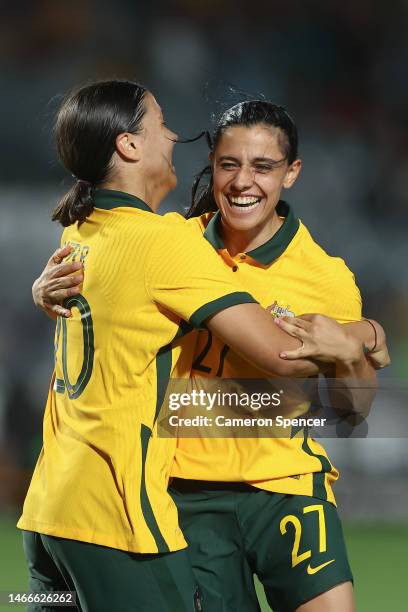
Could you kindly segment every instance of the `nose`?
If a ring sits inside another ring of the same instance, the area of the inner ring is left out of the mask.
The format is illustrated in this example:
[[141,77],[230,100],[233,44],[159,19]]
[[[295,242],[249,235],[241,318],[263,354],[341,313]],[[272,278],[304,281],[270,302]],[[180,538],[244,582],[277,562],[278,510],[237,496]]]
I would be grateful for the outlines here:
[[231,186],[232,188],[238,191],[243,191],[248,188],[253,184],[253,178],[254,176],[252,170],[248,166],[243,167],[239,168],[235,174]]

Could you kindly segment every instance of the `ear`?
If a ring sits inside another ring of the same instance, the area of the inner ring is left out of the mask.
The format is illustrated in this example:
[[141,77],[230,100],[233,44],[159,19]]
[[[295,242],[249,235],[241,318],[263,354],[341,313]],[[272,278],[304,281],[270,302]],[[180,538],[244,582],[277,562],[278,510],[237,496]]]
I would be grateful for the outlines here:
[[140,146],[139,141],[137,135],[129,133],[122,133],[117,136],[115,142],[116,146],[116,150],[121,157],[126,160],[131,161],[139,161],[141,156]]
[[302,162],[300,159],[296,159],[288,168],[283,182],[283,187],[288,188],[292,187],[298,177],[302,167]]

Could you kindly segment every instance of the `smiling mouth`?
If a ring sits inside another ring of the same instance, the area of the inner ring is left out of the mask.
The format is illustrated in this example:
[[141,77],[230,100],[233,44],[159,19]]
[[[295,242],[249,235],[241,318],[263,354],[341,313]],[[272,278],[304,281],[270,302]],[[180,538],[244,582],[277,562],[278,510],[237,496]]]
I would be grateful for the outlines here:
[[248,210],[256,208],[259,204],[262,198],[255,196],[234,196],[228,195],[227,198],[231,208],[236,209],[244,209]]

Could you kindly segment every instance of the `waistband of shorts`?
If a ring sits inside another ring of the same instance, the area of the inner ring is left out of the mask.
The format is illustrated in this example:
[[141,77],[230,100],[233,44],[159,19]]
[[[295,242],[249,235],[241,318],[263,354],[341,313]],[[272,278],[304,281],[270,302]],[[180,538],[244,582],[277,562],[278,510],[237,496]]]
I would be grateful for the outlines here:
[[185,479],[173,477],[168,488],[181,492],[215,491],[247,492],[246,493],[259,491],[260,490],[244,482],[209,481]]

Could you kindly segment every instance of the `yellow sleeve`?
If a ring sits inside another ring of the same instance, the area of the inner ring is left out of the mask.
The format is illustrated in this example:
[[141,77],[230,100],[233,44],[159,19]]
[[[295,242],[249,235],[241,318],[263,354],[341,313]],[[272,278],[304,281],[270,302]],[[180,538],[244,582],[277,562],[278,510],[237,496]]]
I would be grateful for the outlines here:
[[[250,294],[244,291],[242,287],[235,279],[230,269],[224,264],[211,245],[204,239],[199,231],[190,225],[171,223],[158,228],[153,242],[146,258],[145,275],[146,290],[153,300],[176,314],[196,327],[200,327],[208,317],[228,307],[242,303],[257,302]],[[162,254],[167,252],[167,258]]]
[[332,287],[329,291],[329,299],[331,303],[330,308],[331,314],[329,315],[340,323],[346,323],[358,321],[362,319],[362,298],[353,273],[349,269],[342,259],[338,259],[336,269],[332,277]]

